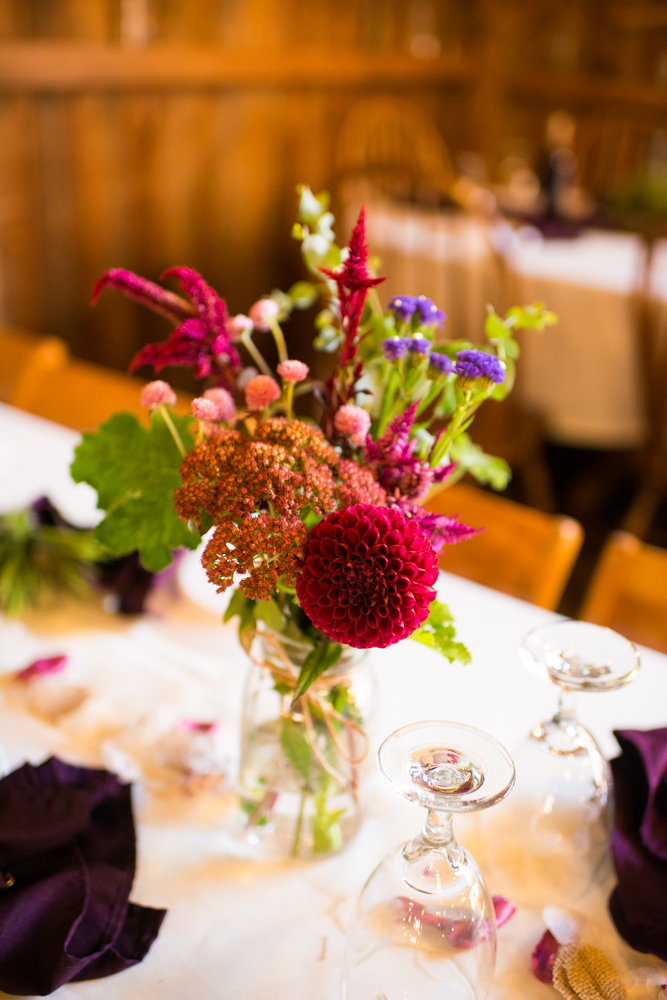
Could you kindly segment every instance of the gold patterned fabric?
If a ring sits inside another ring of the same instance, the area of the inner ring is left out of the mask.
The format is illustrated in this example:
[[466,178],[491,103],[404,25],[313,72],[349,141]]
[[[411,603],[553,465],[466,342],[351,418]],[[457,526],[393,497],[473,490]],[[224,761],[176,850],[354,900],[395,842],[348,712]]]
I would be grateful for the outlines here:
[[572,943],[561,946],[558,950],[553,964],[553,984],[560,993],[569,1000],[627,1000],[627,994],[616,970],[604,953],[594,946]]

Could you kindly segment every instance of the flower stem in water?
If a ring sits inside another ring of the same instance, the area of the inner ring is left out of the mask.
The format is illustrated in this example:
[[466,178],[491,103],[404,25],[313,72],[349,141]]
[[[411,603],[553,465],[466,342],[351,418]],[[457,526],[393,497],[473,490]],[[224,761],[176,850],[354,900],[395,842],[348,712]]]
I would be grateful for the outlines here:
[[294,841],[291,853],[292,857],[297,857],[299,849],[304,810],[308,793],[304,790],[301,800],[297,822]]

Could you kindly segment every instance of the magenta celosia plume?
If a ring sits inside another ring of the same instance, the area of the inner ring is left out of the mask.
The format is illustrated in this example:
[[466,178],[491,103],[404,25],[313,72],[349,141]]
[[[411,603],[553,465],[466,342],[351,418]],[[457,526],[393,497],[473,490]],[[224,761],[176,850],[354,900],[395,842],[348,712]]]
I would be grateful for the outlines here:
[[198,379],[211,377],[226,382],[226,369],[234,371],[240,366],[240,359],[227,330],[228,316],[225,302],[197,272],[183,265],[166,270],[160,279],[170,276],[177,278],[191,302],[131,272],[120,269],[111,269],[103,274],[94,287],[91,304],[95,304],[102,288],[111,286],[166,317],[178,325],[166,341],[147,345],[138,352],[130,366],[130,373],[146,364],[151,364],[156,372],[169,365],[191,368]]
[[386,647],[411,635],[428,616],[429,607],[436,595],[433,586],[439,573],[436,553],[418,524],[405,518],[397,510],[358,503],[341,512],[332,513],[310,530],[296,589],[301,606],[315,626],[332,639],[356,648]]

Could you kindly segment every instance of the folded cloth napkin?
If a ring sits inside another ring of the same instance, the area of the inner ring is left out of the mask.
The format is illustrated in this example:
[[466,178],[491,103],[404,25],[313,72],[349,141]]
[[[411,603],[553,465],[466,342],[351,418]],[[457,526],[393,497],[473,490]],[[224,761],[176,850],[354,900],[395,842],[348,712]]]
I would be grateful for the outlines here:
[[616,792],[616,817],[612,848],[618,882],[609,899],[609,910],[619,933],[637,952],[650,953],[667,962],[667,727],[649,731],[622,730],[614,733],[623,752],[611,762]]
[[107,771],[71,766],[53,757],[37,767],[27,764],[0,780],[0,989],[14,995],[47,995],[69,981],[94,979],[111,975],[142,961],[154,941],[167,911],[135,905],[128,901],[135,873],[136,847],[130,789]]

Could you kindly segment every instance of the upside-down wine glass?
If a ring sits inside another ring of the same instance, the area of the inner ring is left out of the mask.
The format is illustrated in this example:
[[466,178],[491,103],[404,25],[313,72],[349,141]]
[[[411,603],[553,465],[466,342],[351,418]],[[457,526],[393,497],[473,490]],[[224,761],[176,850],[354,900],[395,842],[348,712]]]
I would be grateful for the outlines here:
[[475,860],[457,843],[452,830],[452,813],[479,810],[495,804],[506,796],[514,782],[514,764],[505,749],[493,738],[467,725],[433,721],[413,724],[397,730],[383,742],[378,755],[380,771],[398,793],[428,810],[423,832],[390,853],[370,877],[359,898],[355,917],[347,936],[345,992],[346,1000],[482,1000],[487,996],[495,968],[496,926],[492,900]]
[[485,825],[489,868],[500,891],[518,902],[539,905],[547,903],[567,905],[587,893],[608,850],[613,824],[613,787],[610,767],[592,735],[575,717],[574,696],[577,691],[596,692],[615,690],[633,680],[640,666],[639,652],[631,642],[608,628],[586,622],[564,619],[536,628],[526,635],[519,650],[522,661],[531,671],[559,688],[558,708],[552,718],[535,726],[529,736],[513,751],[518,781],[511,801],[495,813]]

